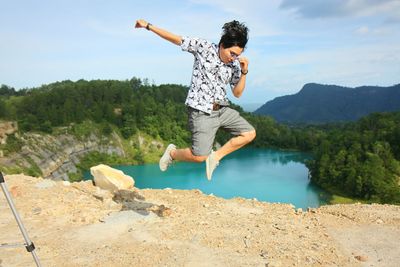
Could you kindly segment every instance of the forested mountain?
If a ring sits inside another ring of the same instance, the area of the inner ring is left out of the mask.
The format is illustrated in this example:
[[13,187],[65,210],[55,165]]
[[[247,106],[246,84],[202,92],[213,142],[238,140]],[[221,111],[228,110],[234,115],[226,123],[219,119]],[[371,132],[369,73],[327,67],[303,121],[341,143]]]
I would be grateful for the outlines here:
[[369,86],[365,86],[354,88],[343,87],[332,85],[324,85],[311,83],[305,85],[297,94],[278,97],[273,100],[268,102],[255,111],[256,114],[267,115],[271,116],[279,122],[290,123],[306,123],[319,124],[324,123],[354,121],[373,112],[400,111],[400,84],[388,87]]

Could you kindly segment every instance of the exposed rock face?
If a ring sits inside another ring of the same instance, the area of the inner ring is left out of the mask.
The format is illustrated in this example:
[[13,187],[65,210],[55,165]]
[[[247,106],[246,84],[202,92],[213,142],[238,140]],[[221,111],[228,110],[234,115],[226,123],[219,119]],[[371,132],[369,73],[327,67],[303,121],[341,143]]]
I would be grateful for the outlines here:
[[4,166],[18,166],[27,168],[31,167],[34,162],[41,171],[44,178],[56,180],[69,180],[68,173],[74,173],[77,171],[76,166],[80,161],[82,157],[90,152],[97,151],[101,153],[112,154],[123,157],[125,156],[125,152],[122,146],[119,136],[115,133],[108,137],[92,134],[87,137],[78,138],[70,134],[61,134],[55,135],[27,133],[20,136],[20,140],[24,144],[20,153],[12,155],[6,158],[0,158],[0,164]]
[[96,186],[100,187],[101,189],[108,190],[112,192],[119,190],[130,189],[134,187],[134,181],[132,177],[124,174],[122,171],[115,169],[103,164],[101,164],[90,168],[91,173],[94,178],[94,182]]
[[7,135],[9,135],[15,133],[18,129],[18,127],[17,122],[8,121],[6,122],[1,122],[0,120],[0,144],[5,144],[7,139]]
[[68,134],[58,136],[31,134],[26,136],[28,145],[23,147],[22,153],[31,158],[39,167],[43,173],[43,177],[58,180],[68,180],[67,172],[76,173],[76,164],[78,164],[83,156],[90,152],[97,151],[108,154],[116,154],[119,156],[123,156],[124,152],[122,148],[118,146],[118,143],[112,140],[101,139],[93,134],[86,139],[78,140],[73,136]]
[[[71,126],[54,128],[54,134],[34,133],[30,132],[21,134],[13,132],[21,149],[17,152],[4,154],[0,149],[0,169],[6,174],[28,172],[28,173],[48,179],[69,181],[69,174],[77,172],[77,166],[83,157],[92,152],[97,152],[115,156],[123,161],[132,162],[140,162],[156,157],[165,149],[163,143],[143,133],[139,133],[128,140],[123,139],[115,131],[106,136],[94,127],[91,131],[84,136],[79,136],[72,134],[73,131]],[[8,134],[12,130],[7,130]]]

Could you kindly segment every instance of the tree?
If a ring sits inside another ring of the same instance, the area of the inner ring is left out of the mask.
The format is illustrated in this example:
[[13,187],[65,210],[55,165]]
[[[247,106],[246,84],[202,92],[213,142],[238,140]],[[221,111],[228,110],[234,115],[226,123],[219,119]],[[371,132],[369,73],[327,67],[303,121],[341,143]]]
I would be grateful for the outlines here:
[[0,118],[6,118],[7,116],[6,102],[2,99],[0,97]]

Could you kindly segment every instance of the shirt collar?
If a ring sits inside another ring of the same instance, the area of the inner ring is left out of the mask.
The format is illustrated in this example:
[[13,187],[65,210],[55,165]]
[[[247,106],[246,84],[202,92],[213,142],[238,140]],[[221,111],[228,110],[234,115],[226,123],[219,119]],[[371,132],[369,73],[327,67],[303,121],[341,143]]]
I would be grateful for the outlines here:
[[227,63],[222,62],[222,61],[219,56],[219,46],[217,44],[213,43],[212,42],[212,46],[216,53],[218,61],[216,62],[220,65],[225,65],[229,67],[233,67],[235,61]]

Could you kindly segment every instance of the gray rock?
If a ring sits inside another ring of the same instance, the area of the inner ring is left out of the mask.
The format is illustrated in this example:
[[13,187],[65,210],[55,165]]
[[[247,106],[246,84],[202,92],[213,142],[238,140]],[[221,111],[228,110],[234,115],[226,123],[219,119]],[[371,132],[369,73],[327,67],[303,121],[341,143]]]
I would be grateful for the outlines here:
[[48,179],[46,179],[42,181],[37,183],[35,186],[36,188],[43,189],[54,187],[56,184],[57,183],[53,181]]

